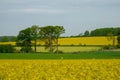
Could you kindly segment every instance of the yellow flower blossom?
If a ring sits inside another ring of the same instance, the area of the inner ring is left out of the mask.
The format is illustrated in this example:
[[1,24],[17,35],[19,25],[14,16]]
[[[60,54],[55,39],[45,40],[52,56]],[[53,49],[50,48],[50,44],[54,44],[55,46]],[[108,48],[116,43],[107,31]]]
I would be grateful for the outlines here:
[[96,59],[90,60],[67,60],[61,59],[63,60],[0,60],[0,80],[120,80],[120,61],[119,59],[103,60],[94,60]]

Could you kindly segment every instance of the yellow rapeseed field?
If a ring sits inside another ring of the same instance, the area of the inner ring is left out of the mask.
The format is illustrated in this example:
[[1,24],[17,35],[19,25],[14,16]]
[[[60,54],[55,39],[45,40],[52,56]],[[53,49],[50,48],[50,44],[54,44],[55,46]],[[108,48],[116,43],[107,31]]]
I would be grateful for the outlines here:
[[16,42],[0,42],[0,45],[6,45],[7,44],[16,45]]
[[109,60],[76,60],[64,60],[60,59],[62,60],[0,60],[0,80],[120,80],[120,60],[115,59]]
[[[101,36],[103,37],[83,37],[69,38],[59,38],[58,40],[58,44],[61,45],[113,45],[113,40],[111,40],[107,37],[105,36]],[[37,43],[37,45],[44,45],[45,44],[44,40],[38,40]],[[0,44],[9,44],[16,45],[16,42],[0,42]],[[115,36],[115,44],[116,46],[118,42],[117,41],[117,36]],[[34,43],[34,41],[31,42]]]
[[[103,36],[101,37],[84,37],[70,38],[60,38],[59,40],[59,44],[62,45],[113,45],[113,40],[111,40],[107,37]],[[117,45],[117,37],[115,37],[115,45]]]

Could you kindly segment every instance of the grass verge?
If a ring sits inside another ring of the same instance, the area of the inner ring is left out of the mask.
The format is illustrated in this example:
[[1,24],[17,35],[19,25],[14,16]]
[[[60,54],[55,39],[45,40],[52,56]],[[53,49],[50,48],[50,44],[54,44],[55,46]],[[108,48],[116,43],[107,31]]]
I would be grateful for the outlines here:
[[60,54],[50,53],[1,53],[0,55],[0,59],[120,59],[120,51],[100,51],[98,52],[88,52],[74,53],[64,53]]

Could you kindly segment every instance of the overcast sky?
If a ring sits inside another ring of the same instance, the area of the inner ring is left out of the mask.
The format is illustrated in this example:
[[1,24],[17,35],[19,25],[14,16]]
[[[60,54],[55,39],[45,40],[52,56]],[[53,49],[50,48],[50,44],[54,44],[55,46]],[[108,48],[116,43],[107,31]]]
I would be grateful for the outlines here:
[[0,36],[7,35],[11,36],[12,35],[18,35],[19,31],[33,25],[45,26],[50,25],[57,25],[64,26],[65,30],[66,28],[66,33],[63,35],[77,35],[84,32],[85,30],[89,30],[90,31],[97,28],[110,27],[120,27],[120,0],[0,0]]

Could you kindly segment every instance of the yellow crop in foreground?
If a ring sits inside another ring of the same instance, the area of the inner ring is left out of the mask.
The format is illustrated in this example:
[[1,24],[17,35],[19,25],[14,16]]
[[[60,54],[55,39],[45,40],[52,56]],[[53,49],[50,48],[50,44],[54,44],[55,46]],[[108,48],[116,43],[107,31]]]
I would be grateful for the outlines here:
[[0,60],[0,80],[120,80],[120,60],[114,59],[116,60]]

